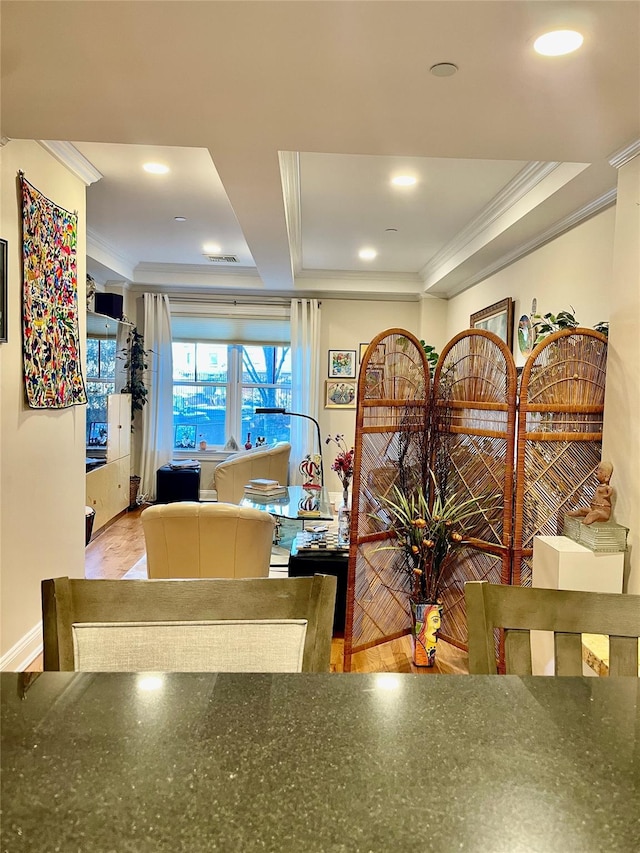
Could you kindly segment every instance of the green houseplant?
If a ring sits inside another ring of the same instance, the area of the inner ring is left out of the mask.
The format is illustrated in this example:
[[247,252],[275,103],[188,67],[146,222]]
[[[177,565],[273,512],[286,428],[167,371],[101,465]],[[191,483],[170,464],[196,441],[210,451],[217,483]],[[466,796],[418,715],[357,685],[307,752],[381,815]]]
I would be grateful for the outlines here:
[[[152,350],[145,350],[143,334],[134,326],[127,337],[127,345],[123,352],[124,364],[124,369],[126,373],[126,383],[121,391],[131,395],[131,431],[134,432],[135,418],[136,412],[140,412],[146,404],[148,392],[144,379],[144,374],[148,367],[148,357]],[[129,509],[135,508],[138,504],[138,492],[141,479],[139,475],[130,475]]]

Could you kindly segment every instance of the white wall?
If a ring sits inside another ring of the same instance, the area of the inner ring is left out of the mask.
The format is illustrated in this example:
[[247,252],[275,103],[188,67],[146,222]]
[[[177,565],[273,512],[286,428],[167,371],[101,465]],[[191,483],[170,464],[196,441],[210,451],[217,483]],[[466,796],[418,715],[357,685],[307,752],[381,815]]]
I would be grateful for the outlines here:
[[23,170],[28,181],[60,206],[78,212],[78,286],[82,341],[85,329],[85,265],[86,245],[85,186],[34,142],[11,141],[0,149],[0,233],[8,242],[8,343],[0,344],[0,582],[1,601],[0,664],[4,669],[17,669],[35,654],[41,641],[40,582],[42,578],[64,575],[81,577],[84,573],[85,437],[85,406],[78,406],[62,410],[31,410],[24,401],[21,340],[21,256],[20,233],[21,214],[16,181],[18,170]]
[[[585,222],[470,289],[451,299],[448,304],[447,321],[447,341],[463,330],[469,328],[470,315],[506,297],[515,299],[515,328],[521,315],[530,313],[533,298],[537,298],[537,313],[542,314],[574,309],[576,318],[582,326],[593,327],[597,322],[609,320],[609,304],[607,295],[612,287],[613,243],[616,207],[612,207]],[[526,361],[519,351],[514,333],[514,354],[518,367]]]
[[630,528],[628,558],[626,568],[626,591],[640,595],[640,302],[640,155],[619,170],[612,285],[606,289],[606,300],[610,315],[610,321],[603,448],[603,456],[615,465],[612,481],[617,496],[614,508],[615,521]]
[[[516,300],[516,326],[519,315],[530,312],[532,298],[537,297],[539,314],[573,307],[582,326],[591,327],[599,321],[610,321],[603,443],[603,458],[613,461],[614,469],[612,484],[616,491],[613,520],[630,528],[625,590],[640,594],[640,442],[639,438],[640,410],[640,247],[640,156],[619,171],[618,199],[616,206],[596,216],[469,290],[450,300],[447,321],[448,339],[469,326],[469,315],[509,295]],[[525,363],[514,339],[517,366]]]

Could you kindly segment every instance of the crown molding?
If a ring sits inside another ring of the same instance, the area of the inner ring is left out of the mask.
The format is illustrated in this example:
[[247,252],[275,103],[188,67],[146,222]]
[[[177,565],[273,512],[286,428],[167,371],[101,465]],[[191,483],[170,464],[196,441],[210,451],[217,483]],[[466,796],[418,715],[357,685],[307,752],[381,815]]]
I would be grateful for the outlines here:
[[617,189],[613,188],[555,223],[547,229],[504,255],[467,279],[448,296],[453,296],[479,283],[570,230],[616,203]]
[[296,280],[323,279],[328,279],[358,281],[395,282],[418,284],[423,283],[418,273],[404,272],[380,271],[330,270],[326,269],[302,269],[296,276]]
[[300,157],[299,152],[285,151],[279,151],[278,155],[280,167],[286,222],[287,227],[291,260],[294,276],[302,270],[302,247],[300,193]]
[[100,180],[103,176],[83,154],[70,142],[57,141],[37,140],[40,145],[68,169],[73,174],[85,183],[87,186]]
[[631,143],[611,155],[608,161],[610,165],[617,169],[619,169],[632,159],[640,154],[640,139],[636,139]]
[[129,281],[133,279],[135,261],[131,258],[121,253],[91,229],[87,227],[87,242],[86,255]]
[[420,277],[425,282],[437,272],[439,268],[448,263],[474,240],[481,236],[485,230],[561,165],[559,162],[548,162],[532,161],[526,166],[448,243],[440,249],[420,271]]

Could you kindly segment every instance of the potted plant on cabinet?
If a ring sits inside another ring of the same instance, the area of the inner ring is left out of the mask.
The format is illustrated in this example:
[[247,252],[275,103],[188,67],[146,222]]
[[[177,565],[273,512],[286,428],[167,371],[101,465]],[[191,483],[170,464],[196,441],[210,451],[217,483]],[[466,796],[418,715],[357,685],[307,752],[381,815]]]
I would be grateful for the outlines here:
[[[131,429],[133,433],[136,412],[141,412],[147,401],[148,390],[145,385],[144,374],[148,367],[148,357],[151,350],[144,349],[144,337],[134,325],[128,336],[127,345],[122,356],[125,360],[124,367],[127,379],[122,391],[131,395]],[[138,504],[138,494],[141,478],[137,475],[131,475],[130,482],[129,509],[135,508]]]

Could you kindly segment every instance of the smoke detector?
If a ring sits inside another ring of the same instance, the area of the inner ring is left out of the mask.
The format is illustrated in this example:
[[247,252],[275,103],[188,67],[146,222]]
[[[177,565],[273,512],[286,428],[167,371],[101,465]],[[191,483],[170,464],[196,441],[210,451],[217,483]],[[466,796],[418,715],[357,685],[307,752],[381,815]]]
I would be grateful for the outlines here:
[[209,261],[213,263],[238,263],[238,257],[234,255],[218,254],[205,254],[204,257]]

